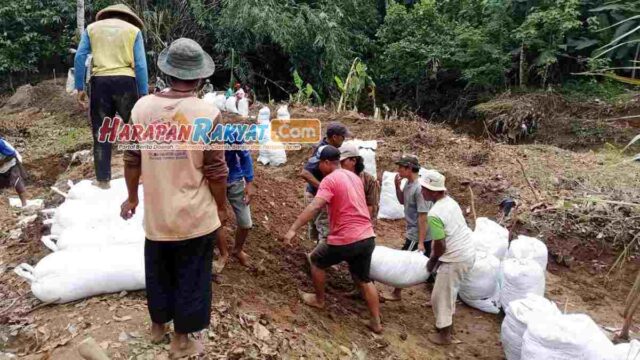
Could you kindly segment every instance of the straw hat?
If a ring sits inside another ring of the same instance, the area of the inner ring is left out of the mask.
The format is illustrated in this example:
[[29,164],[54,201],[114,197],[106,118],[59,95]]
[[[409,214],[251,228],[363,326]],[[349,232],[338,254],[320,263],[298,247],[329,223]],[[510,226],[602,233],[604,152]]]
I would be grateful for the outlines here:
[[185,38],[181,38],[172,42],[168,48],[166,48],[159,54],[157,64],[159,69],[166,74],[182,80],[192,80],[208,78],[214,73],[215,65],[210,55],[205,52],[198,43],[191,39]]
[[112,5],[105,8],[99,11],[96,16],[96,21],[102,20],[106,17],[115,13],[120,14],[128,15],[128,16],[137,23],[132,24],[135,25],[139,28],[143,28],[144,24],[142,20],[127,6],[123,4],[115,4],[117,5]]

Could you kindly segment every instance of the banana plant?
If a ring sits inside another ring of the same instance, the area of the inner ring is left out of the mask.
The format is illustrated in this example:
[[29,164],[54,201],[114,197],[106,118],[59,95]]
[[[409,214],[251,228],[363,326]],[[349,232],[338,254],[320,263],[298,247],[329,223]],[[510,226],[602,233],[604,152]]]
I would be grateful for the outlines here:
[[345,80],[343,81],[337,74],[334,79],[341,94],[337,109],[338,112],[349,109],[350,110],[357,111],[357,104],[363,91],[369,89],[367,96],[373,100],[374,108],[375,110],[375,95],[376,85],[368,73],[366,64],[362,62],[360,58],[355,58],[352,64]]

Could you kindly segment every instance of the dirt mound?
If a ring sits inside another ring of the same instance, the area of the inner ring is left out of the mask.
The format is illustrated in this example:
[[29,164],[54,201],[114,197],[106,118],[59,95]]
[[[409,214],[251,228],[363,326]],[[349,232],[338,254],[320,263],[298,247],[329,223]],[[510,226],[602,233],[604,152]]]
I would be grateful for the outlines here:
[[519,94],[505,93],[492,100],[475,106],[474,110],[484,122],[480,131],[486,136],[511,143],[534,141],[569,149],[583,149],[601,145],[605,143],[624,144],[634,136],[640,126],[640,116],[636,117],[631,116],[640,114],[640,97],[634,97],[612,104],[599,101],[578,102],[569,100],[557,93],[552,92]]
[[29,84],[19,87],[15,93],[7,100],[4,106],[0,110],[3,112],[10,113],[25,109],[31,106],[34,102],[34,87]]

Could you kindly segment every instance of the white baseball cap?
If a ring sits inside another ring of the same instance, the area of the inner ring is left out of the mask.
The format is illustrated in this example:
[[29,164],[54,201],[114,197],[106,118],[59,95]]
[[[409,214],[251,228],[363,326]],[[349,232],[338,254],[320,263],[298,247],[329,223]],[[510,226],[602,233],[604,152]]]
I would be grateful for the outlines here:
[[421,186],[426,188],[432,191],[447,191],[445,184],[445,176],[434,170],[426,170],[420,177],[419,181]]

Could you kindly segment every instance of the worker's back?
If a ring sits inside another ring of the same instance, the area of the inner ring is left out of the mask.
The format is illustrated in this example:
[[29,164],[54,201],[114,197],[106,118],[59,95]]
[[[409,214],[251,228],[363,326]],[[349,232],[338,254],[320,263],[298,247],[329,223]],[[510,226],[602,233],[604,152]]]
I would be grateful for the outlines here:
[[140,29],[134,25],[122,20],[115,18],[109,18],[91,23],[87,28],[87,32],[90,40],[91,52],[93,56],[93,63],[92,76],[114,76],[121,75],[135,77],[134,68],[134,45]]

